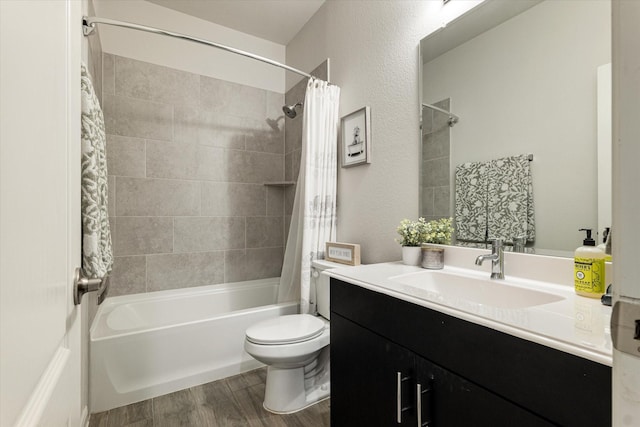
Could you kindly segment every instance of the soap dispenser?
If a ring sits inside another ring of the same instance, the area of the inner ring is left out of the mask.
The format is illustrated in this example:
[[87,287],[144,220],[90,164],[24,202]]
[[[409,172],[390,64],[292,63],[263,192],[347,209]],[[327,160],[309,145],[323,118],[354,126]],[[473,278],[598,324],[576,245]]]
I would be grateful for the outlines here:
[[587,297],[594,298],[599,298],[605,293],[605,253],[595,246],[595,240],[591,237],[592,229],[581,229],[578,231],[586,231],[586,237],[583,241],[583,246],[576,249],[574,259],[574,282],[576,294]]

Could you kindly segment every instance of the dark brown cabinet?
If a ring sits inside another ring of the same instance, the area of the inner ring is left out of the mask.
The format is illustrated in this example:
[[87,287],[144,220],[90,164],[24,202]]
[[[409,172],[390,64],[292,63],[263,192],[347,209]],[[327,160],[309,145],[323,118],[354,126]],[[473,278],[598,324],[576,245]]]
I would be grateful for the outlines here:
[[[331,383],[332,390],[331,417],[332,427],[419,425],[432,427],[509,426],[610,426],[611,401],[610,368],[606,366],[555,350],[353,285],[332,279],[331,296]],[[542,365],[548,366],[545,372],[536,371]]]

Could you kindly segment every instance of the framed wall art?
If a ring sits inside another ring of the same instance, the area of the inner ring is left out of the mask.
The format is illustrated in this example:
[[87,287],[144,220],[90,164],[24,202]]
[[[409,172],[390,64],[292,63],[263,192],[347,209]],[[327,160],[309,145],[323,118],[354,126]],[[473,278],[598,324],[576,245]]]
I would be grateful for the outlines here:
[[371,132],[370,107],[366,106],[345,116],[341,120],[341,150],[342,168],[371,163]]

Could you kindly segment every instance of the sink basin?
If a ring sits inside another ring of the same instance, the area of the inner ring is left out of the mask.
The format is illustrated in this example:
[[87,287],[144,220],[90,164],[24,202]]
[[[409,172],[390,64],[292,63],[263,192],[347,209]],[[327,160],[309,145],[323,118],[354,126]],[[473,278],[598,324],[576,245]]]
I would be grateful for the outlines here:
[[566,298],[555,294],[527,288],[511,283],[507,280],[494,280],[467,275],[444,271],[423,271],[390,277],[391,281],[413,288],[421,293],[425,292],[430,299],[443,299],[447,301],[462,301],[500,308],[513,309],[532,307],[560,301]]

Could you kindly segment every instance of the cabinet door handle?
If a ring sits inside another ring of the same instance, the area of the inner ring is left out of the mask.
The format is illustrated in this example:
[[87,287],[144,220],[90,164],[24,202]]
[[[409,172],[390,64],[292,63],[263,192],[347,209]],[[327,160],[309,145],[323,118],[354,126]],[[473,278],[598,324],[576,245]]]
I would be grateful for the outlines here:
[[397,372],[397,391],[396,395],[397,417],[397,423],[400,424],[402,423],[402,412],[410,408],[403,408],[402,401],[402,383],[410,378],[409,376],[403,377],[401,372]]
[[416,405],[417,419],[417,427],[426,427],[431,425],[430,421],[428,420],[423,423],[422,418],[422,414],[423,410],[422,405],[422,395],[428,393],[432,390],[429,384],[423,391],[421,383],[417,383],[416,389],[417,389]]

